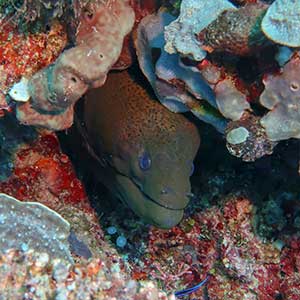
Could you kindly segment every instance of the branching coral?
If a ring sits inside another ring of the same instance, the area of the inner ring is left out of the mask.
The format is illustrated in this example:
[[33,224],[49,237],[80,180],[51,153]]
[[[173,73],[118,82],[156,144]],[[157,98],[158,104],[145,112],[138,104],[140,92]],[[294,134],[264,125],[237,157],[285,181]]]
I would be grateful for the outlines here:
[[34,125],[39,125],[57,130],[67,128],[72,124],[73,118],[73,108],[74,104],[89,88],[101,86],[105,81],[107,73],[118,58],[121,52],[124,37],[132,28],[134,21],[134,13],[127,1],[98,1],[90,2],[80,10],[79,15],[80,23],[77,31],[76,46],[63,52],[55,63],[35,74],[29,81],[28,85],[29,93],[31,97],[30,101],[19,106],[17,110],[17,117],[22,123]]

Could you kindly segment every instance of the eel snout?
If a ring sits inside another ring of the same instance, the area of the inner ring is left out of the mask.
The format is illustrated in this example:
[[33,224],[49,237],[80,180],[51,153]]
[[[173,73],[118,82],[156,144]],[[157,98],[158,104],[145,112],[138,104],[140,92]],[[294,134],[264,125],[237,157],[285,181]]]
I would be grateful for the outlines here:
[[[155,226],[166,229],[170,228],[176,225],[180,222],[182,218],[184,213],[184,209],[187,205],[189,201],[189,198],[183,194],[180,203],[181,206],[177,208],[171,205],[172,202],[179,202],[176,198],[176,201],[168,194],[167,201],[162,201],[162,198],[157,199],[149,197],[147,194],[140,190],[140,188],[131,180],[128,177],[119,175],[117,179],[120,187],[119,194],[124,202],[139,216],[147,222]],[[166,202],[170,204],[170,207],[166,206]]]

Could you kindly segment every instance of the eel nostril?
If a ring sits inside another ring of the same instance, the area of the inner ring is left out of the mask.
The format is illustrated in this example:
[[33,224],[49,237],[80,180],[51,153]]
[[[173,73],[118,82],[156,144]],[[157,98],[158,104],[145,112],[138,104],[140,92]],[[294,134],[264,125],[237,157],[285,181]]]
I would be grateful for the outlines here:
[[172,192],[172,189],[168,187],[166,187],[161,190],[161,194],[164,194],[162,195],[167,194],[168,194]]
[[195,194],[191,193],[192,192],[188,192],[187,194],[186,192],[186,196],[189,198],[195,198]]
[[167,194],[168,193],[166,189],[162,189],[161,192],[161,194]]

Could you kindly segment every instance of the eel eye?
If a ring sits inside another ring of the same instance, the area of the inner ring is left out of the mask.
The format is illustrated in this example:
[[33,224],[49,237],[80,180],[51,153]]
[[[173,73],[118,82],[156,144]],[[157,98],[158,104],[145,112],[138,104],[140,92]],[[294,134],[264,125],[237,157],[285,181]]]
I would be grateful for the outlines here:
[[139,165],[140,169],[144,171],[149,169],[151,166],[151,160],[150,155],[146,152],[142,154],[139,158]]
[[195,169],[194,164],[195,163],[191,162],[191,167],[189,176],[193,176],[191,175],[193,174]]

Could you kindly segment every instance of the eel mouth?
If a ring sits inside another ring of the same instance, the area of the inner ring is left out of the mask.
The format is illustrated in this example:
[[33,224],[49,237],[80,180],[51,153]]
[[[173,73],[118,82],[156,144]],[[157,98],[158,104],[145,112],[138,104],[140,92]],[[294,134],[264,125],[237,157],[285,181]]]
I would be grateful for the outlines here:
[[130,208],[135,213],[147,222],[155,226],[160,228],[167,229],[171,228],[176,225],[182,220],[184,213],[184,208],[171,208],[161,203],[155,199],[145,193],[140,189],[138,184],[136,184],[129,178],[125,176],[119,174],[117,177],[118,187],[116,190],[118,198]]
[[152,202],[153,203],[165,209],[166,209],[174,211],[180,211],[184,210],[187,206],[188,204],[183,207],[177,208],[170,207],[166,205],[163,204],[155,199],[151,197],[143,191],[143,189],[140,184],[139,184],[133,180],[129,178],[128,178],[136,187],[140,192],[145,199]]

